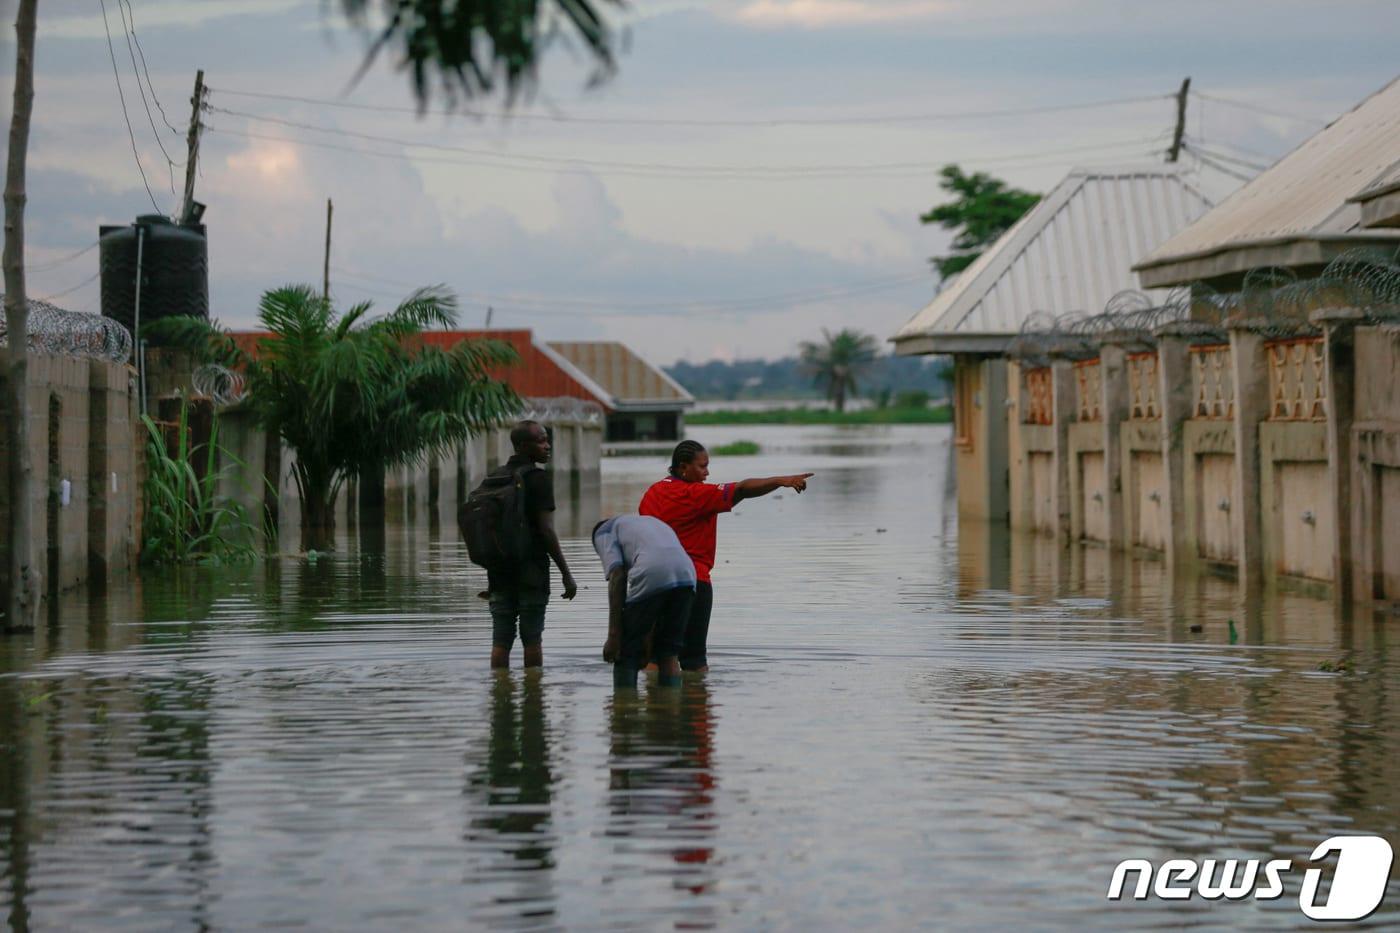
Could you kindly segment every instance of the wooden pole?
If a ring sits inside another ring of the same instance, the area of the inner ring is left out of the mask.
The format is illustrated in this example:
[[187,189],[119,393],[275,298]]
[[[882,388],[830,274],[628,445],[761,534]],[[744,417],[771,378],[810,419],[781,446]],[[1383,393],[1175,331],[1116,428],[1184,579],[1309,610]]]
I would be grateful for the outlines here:
[[1167,163],[1174,163],[1178,161],[1184,138],[1187,103],[1191,79],[1188,75],[1184,80],[1177,95],[1177,120],[1174,132],[1173,141],[1167,159]]
[[37,10],[37,0],[19,0],[16,22],[16,64],[4,202],[3,274],[5,290],[4,306],[7,334],[3,387],[5,432],[8,451],[8,520],[7,524],[8,564],[3,604],[3,630],[32,629],[41,589],[32,559],[32,472],[27,411],[28,311],[24,264],[24,213],[26,201],[26,163],[34,92],[33,75]]
[[197,73],[192,101],[192,110],[187,139],[187,154],[185,188],[181,210],[178,220],[182,223],[190,222],[193,208],[193,200],[201,126],[200,117],[205,92],[203,80],[204,73],[201,68]]
[[331,236],[333,209],[332,200],[328,197],[327,204],[324,260],[323,269],[323,297],[326,302],[330,302],[329,287],[329,267],[331,247]]

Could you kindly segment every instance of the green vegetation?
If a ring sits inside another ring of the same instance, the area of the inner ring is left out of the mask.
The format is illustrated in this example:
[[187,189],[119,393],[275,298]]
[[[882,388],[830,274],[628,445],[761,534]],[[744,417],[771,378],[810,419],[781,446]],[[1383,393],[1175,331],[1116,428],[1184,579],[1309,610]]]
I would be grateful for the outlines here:
[[771,409],[758,411],[728,410],[686,413],[686,425],[748,425],[769,424],[792,425],[853,425],[947,423],[951,422],[951,409],[945,405],[936,407],[867,409],[857,411],[837,412],[832,410],[800,408],[794,409]]
[[877,344],[874,337],[849,329],[844,329],[833,335],[824,328],[822,342],[804,341],[800,346],[800,359],[818,386],[822,387],[838,413],[844,412],[847,394],[854,396],[858,391],[858,380],[868,372],[877,355]]
[[[224,473],[243,464],[218,446],[218,419],[213,420],[207,444],[192,445],[187,406],[182,405],[172,440],[147,414],[140,417],[148,432],[147,447],[142,562],[157,564],[199,562],[216,563],[252,559],[255,555],[253,528],[242,504],[217,498],[216,488]],[[224,460],[227,464],[215,469]]]
[[1039,201],[1040,195],[1009,187],[1003,181],[981,172],[966,176],[957,165],[949,164],[942,167],[940,187],[954,197],[952,201],[935,207],[919,217],[923,224],[937,224],[945,229],[958,231],[952,243],[955,252],[946,256],[932,257],[930,261],[943,279],[956,275],[977,259],[985,248],[993,243]]
[[311,286],[288,286],[265,293],[259,305],[259,323],[271,334],[250,351],[239,346],[228,333],[196,318],[174,317],[159,321],[160,338],[202,351],[205,356],[244,373],[246,389],[243,402],[263,429],[278,436],[295,451],[293,476],[301,499],[301,550],[333,550],[335,502],[349,476],[382,477],[384,468],[418,461],[431,452],[449,450],[475,433],[503,424],[518,411],[522,402],[509,386],[490,377],[491,369],[518,359],[510,345],[492,341],[463,340],[447,349],[424,345],[422,335],[427,328],[449,328],[456,324],[456,298],[443,288],[420,288],[388,315],[371,319],[372,303],[357,304],[342,315]]
[[759,443],[747,440],[740,440],[731,443],[710,448],[709,452],[716,456],[740,456],[757,455],[761,450]]

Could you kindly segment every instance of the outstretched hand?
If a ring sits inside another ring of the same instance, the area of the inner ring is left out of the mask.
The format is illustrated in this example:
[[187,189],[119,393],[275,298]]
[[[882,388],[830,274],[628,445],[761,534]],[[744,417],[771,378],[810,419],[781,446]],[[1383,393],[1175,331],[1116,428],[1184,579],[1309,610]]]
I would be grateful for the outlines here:
[[816,474],[810,472],[808,473],[791,475],[783,478],[782,486],[793,489],[799,494],[806,490],[806,480]]

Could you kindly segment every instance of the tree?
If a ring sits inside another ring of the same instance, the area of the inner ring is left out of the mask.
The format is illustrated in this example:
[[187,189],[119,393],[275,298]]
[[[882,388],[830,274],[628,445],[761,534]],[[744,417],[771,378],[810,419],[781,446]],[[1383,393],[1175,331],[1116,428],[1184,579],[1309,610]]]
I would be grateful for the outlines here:
[[946,229],[959,231],[952,243],[955,254],[930,258],[941,278],[946,279],[963,270],[980,256],[984,248],[992,244],[1040,200],[1040,195],[1009,187],[1001,180],[980,172],[966,176],[957,165],[949,164],[942,167],[940,188],[954,196],[953,201],[935,207],[919,217],[923,224],[935,223]]
[[[435,82],[451,101],[460,94],[468,98],[493,91],[503,81],[509,98],[533,82],[538,59],[544,47],[570,33],[583,41],[595,64],[594,81],[601,80],[615,69],[613,33],[599,13],[600,4],[621,5],[621,0],[340,0],[347,17],[373,38],[359,73],[363,75],[388,45],[400,47],[399,67],[409,71],[414,93],[421,108],[426,106]],[[375,8],[381,12],[375,23]]]
[[5,221],[3,253],[4,303],[7,350],[0,386],[7,456],[8,528],[4,529],[8,546],[8,565],[4,570],[3,629],[14,630],[31,627],[39,596],[36,573],[32,565],[32,470],[29,460],[29,437],[26,398],[28,339],[28,306],[24,270],[24,212],[26,201],[26,162],[33,98],[33,65],[38,0],[20,0],[16,20],[16,67],[5,187],[3,196]]
[[261,300],[258,320],[269,333],[251,354],[238,346],[229,334],[198,318],[171,317],[151,326],[153,336],[202,351],[205,356],[244,371],[245,401],[261,428],[277,435],[296,452],[293,474],[301,501],[301,549],[322,550],[333,548],[335,503],[345,479],[367,471],[414,462],[431,452],[450,449],[480,431],[501,425],[520,408],[521,400],[508,385],[489,376],[491,369],[516,361],[514,349],[500,342],[463,340],[448,350],[423,345],[419,337],[428,327],[452,327],[456,322],[456,299],[443,288],[419,289],[387,316],[371,319],[369,301],[355,306],[340,316],[312,285],[300,285],[268,291]]
[[857,381],[875,361],[877,345],[874,337],[847,328],[834,335],[823,328],[823,342],[803,342],[800,346],[800,357],[803,364],[819,386],[824,386],[827,397],[839,412],[843,411],[848,391],[852,396],[858,392]]

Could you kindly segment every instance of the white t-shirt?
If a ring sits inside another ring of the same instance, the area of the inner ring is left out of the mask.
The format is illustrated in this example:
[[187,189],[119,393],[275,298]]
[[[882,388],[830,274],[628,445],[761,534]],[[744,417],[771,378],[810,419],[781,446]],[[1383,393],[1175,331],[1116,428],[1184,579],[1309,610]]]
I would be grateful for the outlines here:
[[680,587],[694,588],[696,584],[694,564],[669,525],[654,517],[629,514],[609,519],[599,526],[593,537],[594,546],[602,562],[605,577],[610,576],[615,568],[622,566],[628,569],[628,583],[625,603],[631,604],[661,592]]

